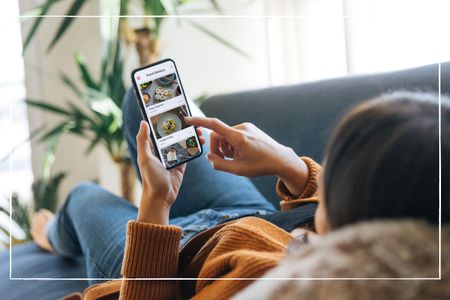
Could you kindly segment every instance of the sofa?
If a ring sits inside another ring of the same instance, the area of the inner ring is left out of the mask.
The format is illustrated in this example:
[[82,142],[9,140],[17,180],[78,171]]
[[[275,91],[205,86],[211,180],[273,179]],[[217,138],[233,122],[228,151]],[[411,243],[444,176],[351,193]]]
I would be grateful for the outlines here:
[[[421,67],[387,73],[352,76],[306,83],[214,96],[204,102],[201,108],[207,116],[217,117],[229,124],[235,124],[245,121],[252,122],[281,143],[291,146],[297,153],[309,156],[318,161],[322,159],[326,140],[337,120],[352,106],[366,99],[394,90],[427,91],[438,93],[439,65],[434,64]],[[12,248],[12,255],[7,251],[0,252],[0,283],[1,299],[56,299],[72,292],[82,290],[87,287],[87,282],[82,280],[64,280],[63,278],[81,278],[86,276],[82,257],[77,260],[64,259],[42,251],[33,243],[26,243]],[[278,198],[274,192],[275,178],[269,176],[252,179],[257,188],[269,199],[278,206]],[[450,63],[442,63],[441,68],[441,93],[450,95]],[[11,278],[27,278],[27,280],[8,280],[11,274]],[[134,97],[134,93],[127,93],[127,97]],[[48,280],[51,278],[59,278],[63,280]],[[10,274],[10,257],[12,269]],[[37,280],[31,278],[43,278]]]

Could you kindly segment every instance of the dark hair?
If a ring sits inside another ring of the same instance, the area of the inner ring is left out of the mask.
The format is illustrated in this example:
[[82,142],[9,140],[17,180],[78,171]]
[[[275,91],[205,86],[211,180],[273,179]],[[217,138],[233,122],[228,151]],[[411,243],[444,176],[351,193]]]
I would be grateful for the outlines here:
[[[325,205],[330,227],[335,228],[360,221],[396,218],[417,218],[426,220],[432,223],[439,223],[439,108],[437,95],[405,92],[396,92],[362,103],[349,112],[339,123],[332,135],[326,149],[324,174],[323,174]],[[447,98],[442,97],[441,113],[442,155],[442,222],[448,222],[450,218],[449,205],[450,185],[444,181],[450,179],[450,106]]]

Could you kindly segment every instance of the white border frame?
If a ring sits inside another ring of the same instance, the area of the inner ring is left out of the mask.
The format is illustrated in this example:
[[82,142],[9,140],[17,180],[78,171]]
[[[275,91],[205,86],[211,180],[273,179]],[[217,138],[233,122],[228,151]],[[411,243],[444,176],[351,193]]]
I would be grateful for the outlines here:
[[[409,277],[405,278],[385,277],[381,278],[371,277],[343,277],[339,278],[335,277],[325,278],[310,277],[312,278],[290,277],[284,278],[280,277],[246,278],[206,278],[202,277],[198,278],[137,278],[49,278],[42,277],[40,278],[28,278],[12,277],[12,236],[10,231],[9,264],[9,280],[20,281],[78,281],[99,280],[103,281],[107,280],[120,281],[124,280],[143,281],[167,280],[171,281],[204,280],[218,280],[225,281],[236,280],[240,281],[245,280],[278,281],[282,280],[301,281],[351,281],[368,280],[372,281],[385,280],[393,281],[438,280],[442,279],[442,190],[442,183],[441,122],[441,62],[438,62],[438,97],[439,151],[439,246],[439,264],[438,277]],[[164,18],[193,18],[198,19],[221,18],[231,19],[242,18],[255,18],[259,19],[278,18],[282,19],[289,18],[303,18],[306,16],[300,15],[285,16],[283,15],[262,15],[258,16],[252,15],[180,15],[173,16],[161,15],[154,15],[151,17]],[[25,18],[34,18],[38,17],[45,18],[106,18],[146,18],[150,16],[146,15],[119,15],[109,16],[89,15],[85,16],[67,15],[48,15],[44,16],[19,16],[20,19]],[[10,230],[12,227],[12,189],[10,195]],[[12,148],[9,149],[9,169],[12,173]],[[12,103],[10,100],[10,118],[13,119],[12,107]],[[335,16],[341,18],[348,18],[351,16],[345,15],[343,16]]]

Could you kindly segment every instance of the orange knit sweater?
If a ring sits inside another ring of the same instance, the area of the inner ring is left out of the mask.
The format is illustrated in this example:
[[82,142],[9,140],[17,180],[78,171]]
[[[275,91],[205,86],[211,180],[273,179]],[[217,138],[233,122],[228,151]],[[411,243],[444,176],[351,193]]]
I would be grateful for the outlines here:
[[[253,217],[246,217],[241,219],[221,225],[220,229],[216,230],[208,236],[208,231],[202,236],[207,236],[198,251],[196,250],[186,263],[181,264],[179,254],[179,243],[181,239],[182,231],[180,227],[170,225],[166,226],[130,221],[127,227],[127,238],[122,271],[124,278],[132,279],[141,278],[194,278],[191,280],[130,280],[112,281],[93,286],[87,289],[83,295],[83,299],[98,299],[104,297],[111,299],[118,297],[125,300],[134,299],[227,299],[251,283],[253,280],[225,280],[229,278],[258,278],[275,265],[285,256],[286,248],[292,237],[289,233],[262,219]],[[303,194],[297,198],[291,196],[282,182],[277,181],[277,191],[281,198],[281,210],[292,209],[300,203],[317,201],[317,177],[321,167],[309,158],[302,157],[309,167],[309,180]],[[191,242],[185,246],[188,253]],[[195,278],[204,278],[196,281]]]

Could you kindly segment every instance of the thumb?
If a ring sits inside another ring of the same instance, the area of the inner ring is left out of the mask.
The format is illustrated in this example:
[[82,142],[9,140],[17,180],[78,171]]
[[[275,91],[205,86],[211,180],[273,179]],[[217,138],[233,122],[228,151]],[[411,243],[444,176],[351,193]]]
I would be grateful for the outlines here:
[[238,166],[236,162],[233,160],[227,160],[221,157],[214,153],[210,152],[207,156],[207,159],[211,162],[212,166],[214,169],[230,173],[236,174],[238,170]]
[[152,150],[150,145],[151,141],[149,136],[150,132],[148,124],[146,121],[141,121],[140,126],[138,133],[136,137],[137,146],[138,158],[139,161],[143,161],[141,160],[147,161],[151,159],[153,159]]

